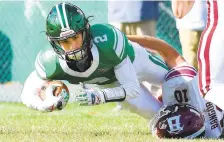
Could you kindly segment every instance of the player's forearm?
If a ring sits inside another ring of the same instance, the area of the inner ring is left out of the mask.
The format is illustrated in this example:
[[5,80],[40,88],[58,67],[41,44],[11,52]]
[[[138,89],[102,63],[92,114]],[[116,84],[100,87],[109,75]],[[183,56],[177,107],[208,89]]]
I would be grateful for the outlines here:
[[123,101],[126,99],[131,99],[137,97],[140,93],[140,87],[135,70],[128,56],[122,61],[122,62],[115,67],[114,68],[115,75],[120,84],[120,86],[119,87],[111,88],[107,88],[102,90],[102,91],[104,94],[106,102],[117,101]]
[[179,19],[183,18],[186,14],[190,11],[194,4],[194,0],[172,0],[172,8],[174,16]]
[[137,77],[136,72],[132,63],[128,56],[123,60],[123,61],[114,68],[115,75],[121,85],[120,88],[123,88],[124,92],[125,96],[126,94],[126,99],[131,99],[137,97],[140,93],[140,87],[139,82]]
[[140,93],[140,91],[139,93],[140,87],[138,85],[126,84],[127,85],[123,85],[119,87],[109,88],[104,89],[100,90],[102,91],[105,98],[105,102],[120,102],[122,101],[131,99],[136,97],[141,94]]
[[147,88],[149,87],[144,83],[141,83],[140,86],[141,94],[137,97],[133,99],[128,100],[122,103],[122,105],[126,108],[127,108],[132,112],[137,114],[149,120],[152,119],[155,114],[158,113],[159,109],[161,108],[163,104],[153,96],[151,92],[151,88]]
[[[100,93],[102,92],[105,100],[105,102],[120,102],[126,100],[132,99],[138,97],[140,94],[140,85],[138,81],[128,80],[126,81],[120,81],[121,83],[122,84],[118,87],[110,88],[106,88],[101,90]],[[128,74],[131,79],[132,75],[133,74]]]
[[153,37],[147,36],[129,35],[128,34],[128,39],[139,44],[145,48],[151,50],[155,51],[162,56],[162,57],[166,63],[169,68],[172,68],[182,63],[183,62],[185,62],[184,58],[171,46],[164,41]]

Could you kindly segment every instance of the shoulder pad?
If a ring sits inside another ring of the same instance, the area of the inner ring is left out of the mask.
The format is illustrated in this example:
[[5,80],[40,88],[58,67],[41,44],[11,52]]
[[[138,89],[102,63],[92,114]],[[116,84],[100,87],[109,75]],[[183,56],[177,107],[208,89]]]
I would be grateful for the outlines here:
[[188,82],[194,78],[197,74],[197,72],[194,67],[186,65],[182,66],[175,67],[171,69],[170,69],[165,78],[165,82],[167,82],[171,85],[169,86],[176,86],[176,84],[182,84],[184,82]]
[[122,61],[127,55],[125,51],[125,47],[128,46],[128,41],[126,36],[119,30],[111,25],[107,24],[96,24],[92,26],[91,27],[91,32],[94,44],[98,47],[99,51],[104,53],[107,54],[108,58],[113,59],[120,61]]
[[47,79],[52,75],[53,75],[56,70],[56,65],[58,58],[57,54],[52,50],[54,49],[44,49],[46,50],[41,50],[38,54],[35,61],[35,67],[36,71],[41,78],[43,79]]

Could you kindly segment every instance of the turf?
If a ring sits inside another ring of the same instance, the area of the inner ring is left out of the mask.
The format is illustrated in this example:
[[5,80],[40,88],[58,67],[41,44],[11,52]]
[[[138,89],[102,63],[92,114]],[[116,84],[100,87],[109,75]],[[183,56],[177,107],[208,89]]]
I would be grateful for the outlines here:
[[[76,104],[68,104],[64,110],[60,111],[55,111],[50,113],[46,113],[40,112],[26,108],[23,104],[17,103],[0,103],[0,141],[19,142],[17,141],[28,142],[30,141],[39,142],[45,141],[49,142],[53,141],[60,142],[68,141],[81,142],[89,141],[106,142],[143,142],[147,141],[151,142],[155,141],[169,141],[180,142],[189,141],[189,140],[160,140],[153,138],[149,132],[148,125],[148,121],[141,117],[137,115],[124,110],[118,111],[116,112],[112,111],[116,104],[113,103],[90,107],[79,106]],[[198,140],[191,140],[190,141],[197,142],[202,141],[200,142],[223,141],[222,139],[216,140],[209,140],[202,139]]]

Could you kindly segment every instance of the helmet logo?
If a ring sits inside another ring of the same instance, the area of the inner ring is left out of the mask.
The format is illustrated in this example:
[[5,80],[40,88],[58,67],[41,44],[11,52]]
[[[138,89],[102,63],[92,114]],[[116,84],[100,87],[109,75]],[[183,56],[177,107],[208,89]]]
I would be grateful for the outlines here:
[[60,37],[62,37],[70,35],[76,33],[74,31],[67,28],[64,28],[60,30],[63,32],[60,33]]
[[70,28],[62,28],[61,31],[64,32],[70,30]]
[[169,117],[167,121],[170,129],[170,131],[167,131],[171,134],[177,134],[181,131],[182,131],[184,126],[181,127],[180,124],[181,126],[180,120],[180,116],[182,115],[177,115],[179,116],[175,116],[170,118]]

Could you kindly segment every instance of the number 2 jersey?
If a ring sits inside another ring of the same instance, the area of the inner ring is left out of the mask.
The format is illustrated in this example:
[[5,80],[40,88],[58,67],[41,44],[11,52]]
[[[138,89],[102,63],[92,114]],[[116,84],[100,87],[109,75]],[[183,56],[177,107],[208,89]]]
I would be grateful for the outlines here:
[[78,72],[69,67],[68,63],[66,61],[59,58],[52,48],[40,51],[37,56],[35,64],[36,71],[42,79],[57,80],[66,80],[73,84],[77,84],[81,82],[92,84],[110,84],[116,82],[116,86],[122,86],[125,90],[128,96],[131,92],[135,92],[139,91],[139,81],[147,81],[153,84],[157,85],[161,85],[167,72],[168,72],[168,68],[164,62],[142,47],[139,44],[128,41],[127,37],[120,31],[116,28],[108,24],[96,24],[90,27],[91,36],[93,41],[91,49],[93,60],[91,65],[86,71],[82,72]]
[[167,75],[166,74],[165,80],[162,86],[163,94],[162,98],[165,105],[176,103],[180,103],[189,104],[197,108],[203,115],[205,119],[205,136],[208,138],[217,138],[221,136],[222,135],[223,127],[223,116],[224,114],[222,110],[212,103],[207,101],[200,95],[199,91],[198,82],[198,78],[196,70],[192,67],[188,65],[181,65],[170,70]]

